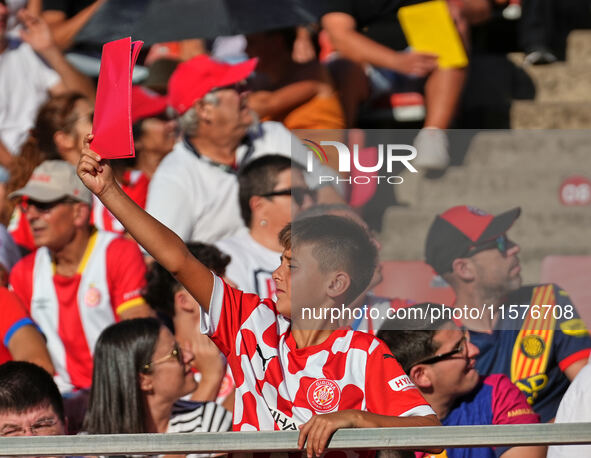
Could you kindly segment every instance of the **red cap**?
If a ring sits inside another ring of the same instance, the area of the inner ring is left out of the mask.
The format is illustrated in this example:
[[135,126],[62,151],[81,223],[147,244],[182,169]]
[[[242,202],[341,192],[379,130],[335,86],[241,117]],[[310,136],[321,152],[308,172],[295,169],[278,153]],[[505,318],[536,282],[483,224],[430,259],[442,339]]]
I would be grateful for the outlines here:
[[166,97],[159,94],[142,86],[134,85],[132,88],[132,94],[131,117],[133,123],[141,119],[158,115],[166,111],[167,101]]
[[204,53],[178,65],[171,77],[168,84],[168,103],[181,115],[190,108],[196,100],[198,100],[213,89],[236,83],[246,78],[251,74],[258,63],[258,59],[250,59],[237,65],[232,65],[214,60]]

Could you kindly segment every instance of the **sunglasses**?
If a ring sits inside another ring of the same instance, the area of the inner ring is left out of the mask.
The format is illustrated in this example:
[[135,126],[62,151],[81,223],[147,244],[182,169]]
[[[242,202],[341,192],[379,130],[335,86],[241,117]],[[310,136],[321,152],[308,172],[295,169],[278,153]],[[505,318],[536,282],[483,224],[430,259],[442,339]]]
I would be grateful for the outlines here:
[[64,204],[76,203],[77,201],[70,198],[64,198],[53,201],[44,202],[37,201],[29,199],[24,199],[19,202],[19,206],[22,212],[27,213],[32,206],[40,213],[45,214],[49,213],[54,208],[59,205]]
[[470,342],[469,332],[464,330],[464,334],[462,338],[455,347],[455,348],[448,352],[432,356],[418,361],[412,364],[410,367],[411,368],[419,364],[434,364],[441,361],[454,358],[456,355],[461,354],[465,358],[467,357],[468,353],[467,349]]
[[509,248],[514,245],[507,237],[505,234],[504,234],[492,240],[482,242],[470,248],[464,257],[470,257],[482,251],[496,248],[500,253],[504,256]]
[[295,187],[289,189],[279,190],[267,193],[260,195],[260,197],[270,198],[277,196],[292,196],[297,205],[300,207],[303,205],[306,196],[310,196],[311,199],[315,201],[316,199],[316,192],[317,191],[302,187]]
[[163,357],[148,363],[143,366],[143,371],[149,371],[153,365],[161,363],[167,361],[171,359],[175,359],[180,363],[178,364],[184,365],[184,359],[182,350],[178,343],[179,342],[175,342],[174,346],[170,353]]

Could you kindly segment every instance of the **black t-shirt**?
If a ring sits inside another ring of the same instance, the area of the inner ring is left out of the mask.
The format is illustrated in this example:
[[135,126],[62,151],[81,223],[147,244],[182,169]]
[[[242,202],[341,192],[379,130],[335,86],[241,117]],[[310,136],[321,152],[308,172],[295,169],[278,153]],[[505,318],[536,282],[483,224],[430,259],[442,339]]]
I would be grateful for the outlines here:
[[401,7],[426,1],[427,0],[322,0],[323,8],[322,13],[333,12],[342,12],[350,15],[356,20],[357,26],[357,30],[366,36],[381,44],[396,50],[404,50],[408,45],[397,16],[398,9]]
[[66,14],[66,18],[71,18],[90,5],[94,3],[95,0],[43,0],[43,10],[56,10],[64,12]]

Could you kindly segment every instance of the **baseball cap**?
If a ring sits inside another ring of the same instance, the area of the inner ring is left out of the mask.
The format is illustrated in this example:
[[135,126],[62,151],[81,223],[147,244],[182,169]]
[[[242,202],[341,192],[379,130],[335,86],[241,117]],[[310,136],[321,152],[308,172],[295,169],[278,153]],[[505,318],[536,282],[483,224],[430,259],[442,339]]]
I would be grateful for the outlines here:
[[166,97],[144,87],[135,84],[132,88],[131,121],[132,119],[132,124],[141,119],[159,115],[166,111],[167,103]]
[[431,265],[438,274],[443,274],[452,270],[452,264],[455,259],[465,256],[471,247],[477,244],[491,240],[504,233],[510,228],[521,213],[521,208],[517,207],[496,216],[489,214],[482,210],[474,207],[464,205],[452,207],[436,217],[429,229],[426,242],[426,262]]
[[76,169],[70,163],[60,160],[49,160],[44,162],[35,168],[30,179],[24,187],[9,194],[9,198],[26,196],[33,200],[41,202],[50,202],[67,197],[92,205],[92,194],[83,184],[78,177],[76,173]]
[[178,65],[171,77],[168,84],[168,103],[181,115],[190,108],[196,100],[201,98],[213,89],[236,83],[248,77],[254,70],[258,62],[257,58],[233,65],[217,61],[206,55],[202,54]]

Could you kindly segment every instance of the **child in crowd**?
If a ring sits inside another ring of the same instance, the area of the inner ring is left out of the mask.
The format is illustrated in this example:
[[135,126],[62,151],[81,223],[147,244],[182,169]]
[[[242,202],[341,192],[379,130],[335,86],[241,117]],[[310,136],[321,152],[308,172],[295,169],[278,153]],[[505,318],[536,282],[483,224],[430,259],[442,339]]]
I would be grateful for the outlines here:
[[377,260],[376,248],[363,228],[350,220],[334,216],[323,216],[299,220],[287,226],[279,235],[283,250],[280,267],[272,274],[277,287],[277,302],[244,293],[229,286],[192,256],[181,239],[131,201],[114,180],[110,165],[88,147],[84,149],[78,168],[80,178],[149,253],[178,279],[202,306],[201,331],[208,334],[228,359],[236,384],[236,396],[234,412],[234,430],[300,430],[298,448],[306,447],[308,458],[323,453],[330,436],[339,428],[368,427],[423,426],[440,425],[433,411],[383,343],[370,334],[344,329],[330,329],[327,321],[307,322],[297,319],[304,308],[319,309],[349,303],[365,289],[374,271]]

